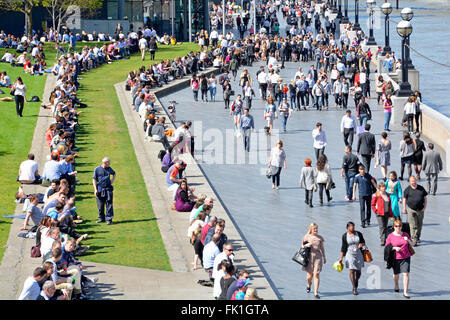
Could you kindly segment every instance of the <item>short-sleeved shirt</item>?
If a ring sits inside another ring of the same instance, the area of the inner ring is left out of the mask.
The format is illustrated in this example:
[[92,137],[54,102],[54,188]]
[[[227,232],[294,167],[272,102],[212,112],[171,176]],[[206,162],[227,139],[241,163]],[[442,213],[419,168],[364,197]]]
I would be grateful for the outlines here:
[[358,186],[359,190],[359,195],[360,197],[364,196],[368,196],[372,195],[372,176],[366,172],[363,176],[359,174],[355,175],[355,179],[354,183],[359,185]]
[[110,177],[111,175],[115,176],[115,171],[110,167],[102,168],[104,167],[98,166],[94,171],[93,179],[97,181],[97,186],[99,193],[103,190],[113,190],[113,186],[111,185],[111,181]]
[[358,171],[358,166],[359,160],[357,156],[353,154],[347,154],[343,157],[342,170],[343,168],[346,173],[354,173]]
[[20,166],[20,170],[21,174],[20,173],[19,180],[22,181],[34,181],[35,179],[35,172],[38,171],[38,164],[36,161],[32,160],[26,160],[22,162]]
[[403,195],[406,200],[406,203],[409,208],[413,210],[422,210],[424,207],[425,198],[428,194],[422,186],[418,185],[417,185],[416,189],[414,189],[410,186],[409,186],[404,190]]
[[171,178],[180,179],[181,177],[179,175],[179,170],[174,163],[169,169],[167,173],[166,180],[166,181],[168,185],[169,186],[173,185],[175,182],[170,179]]

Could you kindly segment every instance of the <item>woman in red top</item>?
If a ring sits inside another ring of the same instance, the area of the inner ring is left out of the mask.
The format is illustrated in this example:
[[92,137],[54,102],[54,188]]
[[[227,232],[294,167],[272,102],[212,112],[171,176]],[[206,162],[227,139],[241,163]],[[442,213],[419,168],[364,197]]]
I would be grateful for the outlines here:
[[382,182],[380,182],[378,191],[376,193],[372,198],[371,205],[372,209],[376,214],[379,226],[380,238],[381,242],[381,246],[384,246],[387,236],[387,227],[389,218],[393,216],[393,213],[391,207],[391,201],[390,197],[386,192],[386,185]]
[[45,139],[50,149],[51,149],[51,143],[54,136],[54,131],[56,128],[56,124],[51,124],[47,130],[45,134]]
[[394,225],[394,231],[388,237],[386,242],[386,246],[390,244],[392,246],[392,250],[396,250],[393,269],[394,274],[393,276],[395,284],[395,292],[399,292],[399,287],[398,282],[400,273],[403,273],[403,281],[404,291],[403,296],[408,299],[411,297],[408,294],[409,277],[410,267],[410,260],[411,254],[408,247],[413,245],[410,236],[406,233],[401,231],[402,227],[402,223],[401,220],[395,220]]

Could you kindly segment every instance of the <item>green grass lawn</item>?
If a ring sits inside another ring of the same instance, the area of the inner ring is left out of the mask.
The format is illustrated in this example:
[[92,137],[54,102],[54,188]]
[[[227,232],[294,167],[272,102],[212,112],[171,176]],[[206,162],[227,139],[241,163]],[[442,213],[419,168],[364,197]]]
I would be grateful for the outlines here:
[[[143,63],[137,55],[128,60],[117,61],[110,65],[105,65],[82,75],[79,95],[88,106],[80,117],[80,127],[77,144],[80,149],[76,168],[79,173],[80,184],[77,188],[76,210],[86,222],[79,226],[80,232],[87,233],[91,236],[84,242],[92,247],[82,259],[87,261],[164,270],[171,270],[170,263],[159,230],[141,172],[115,90],[114,84],[125,80],[128,72],[150,63],[148,59]],[[117,177],[114,187],[114,225],[96,224],[97,214],[96,201],[93,193],[92,178],[93,171],[105,156],[111,157],[111,167],[116,171]],[[160,59],[173,59],[199,47],[191,44],[185,44],[181,46],[162,46],[155,56]]]
[[[165,270],[171,270],[170,263],[165,249],[128,132],[113,84],[124,81],[129,71],[151,64],[147,58],[143,63],[137,55],[127,60],[117,61],[110,65],[106,65],[83,74],[79,96],[88,106],[80,117],[80,127],[77,144],[79,149],[76,169],[79,173],[80,184],[77,188],[77,212],[86,221],[76,229],[91,236],[83,242],[92,247],[82,259],[87,261]],[[29,151],[40,104],[26,103],[24,111],[25,118],[20,119],[16,117],[14,103],[0,102],[2,107],[0,122],[0,191],[0,209],[3,214],[12,213],[16,206],[13,200],[18,185],[15,181],[20,163],[26,156]],[[115,224],[108,226],[104,224],[96,224],[97,212],[95,197],[93,193],[92,176],[93,171],[105,155],[111,158],[111,165],[117,173],[114,196]],[[6,64],[0,64],[0,71],[6,70],[13,81],[19,73],[29,89],[29,95],[38,95],[41,99],[46,77],[24,75],[21,68],[12,68]],[[186,43],[180,46],[161,46],[156,55],[157,59],[172,59],[198,49],[198,45]],[[3,254],[10,227],[10,222],[0,217],[0,260]],[[46,44],[46,53],[49,68],[54,63],[48,58],[56,55],[52,45]],[[1,55],[5,50],[0,50]]]
[[[0,102],[0,205],[0,263],[4,252],[4,247],[8,238],[11,223],[11,219],[5,219],[1,217],[6,214],[13,214],[16,207],[14,200],[14,196],[17,191],[19,185],[16,181],[20,164],[26,158],[30,148],[40,106],[40,103],[25,103],[23,114],[24,118],[17,118],[14,100],[13,102]],[[46,76],[33,76],[23,73],[23,68],[19,67],[12,67],[8,64],[0,63],[0,71],[6,71],[10,77],[12,82],[20,75],[27,87],[27,93],[26,95],[28,99],[35,95],[42,99],[42,94],[45,86]],[[2,88],[5,94],[0,95],[0,98],[6,97],[13,97],[9,94],[10,89],[6,88]]]

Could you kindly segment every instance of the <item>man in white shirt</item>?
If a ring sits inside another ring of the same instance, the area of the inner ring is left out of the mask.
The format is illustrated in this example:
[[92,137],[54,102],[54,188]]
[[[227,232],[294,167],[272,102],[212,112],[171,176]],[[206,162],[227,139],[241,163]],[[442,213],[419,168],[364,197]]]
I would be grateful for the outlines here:
[[267,86],[268,76],[266,72],[265,74],[264,68],[262,65],[260,68],[260,71],[257,76],[257,80],[259,84],[260,92],[260,94],[262,98],[265,102],[266,99],[267,91]]
[[217,47],[218,39],[218,33],[216,29],[213,29],[210,35],[211,41],[212,41],[212,45],[213,47]]
[[315,150],[316,159],[318,159],[320,155],[324,155],[325,146],[327,145],[327,141],[326,136],[324,130],[322,130],[322,123],[318,122],[315,129],[313,129],[312,134],[312,136],[314,140],[313,146]]
[[347,110],[345,115],[342,117],[340,126],[341,132],[344,136],[344,142],[346,146],[350,146],[351,147],[353,143],[354,133],[355,135],[356,122],[354,116],[351,115],[351,110]]
[[43,277],[46,275],[46,271],[41,267],[38,267],[34,269],[33,276],[28,277],[25,281],[23,288],[18,300],[35,300],[37,299],[39,295],[41,290],[39,285],[38,282],[42,281]]
[[217,268],[220,263],[224,260],[230,260],[234,265],[234,257],[232,244],[230,242],[226,242],[223,247],[223,251],[215,257],[214,262],[212,276],[215,280],[218,272]]
[[304,74],[302,71],[302,67],[299,67],[297,72],[295,74],[294,79],[297,79],[297,76],[299,79],[303,79],[302,78]]
[[7,51],[9,50],[6,50],[5,53],[1,59],[2,63],[3,62],[11,63],[12,55],[12,54]]
[[27,160],[23,161],[20,166],[19,170],[19,174],[18,181],[22,183],[31,184],[39,181],[40,180],[38,164],[34,159],[34,154],[30,153],[28,156]]
[[142,61],[146,60],[145,59],[145,52],[147,48],[147,46],[148,44],[146,39],[143,35],[139,41],[139,46],[141,53]]

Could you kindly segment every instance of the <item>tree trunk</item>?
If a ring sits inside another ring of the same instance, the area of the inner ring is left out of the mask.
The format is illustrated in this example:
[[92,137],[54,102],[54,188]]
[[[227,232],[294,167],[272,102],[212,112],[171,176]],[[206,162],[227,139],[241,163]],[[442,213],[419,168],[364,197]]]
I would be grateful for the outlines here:
[[27,22],[27,36],[31,42],[32,36],[32,10],[29,10],[29,11],[25,13],[26,18]]

